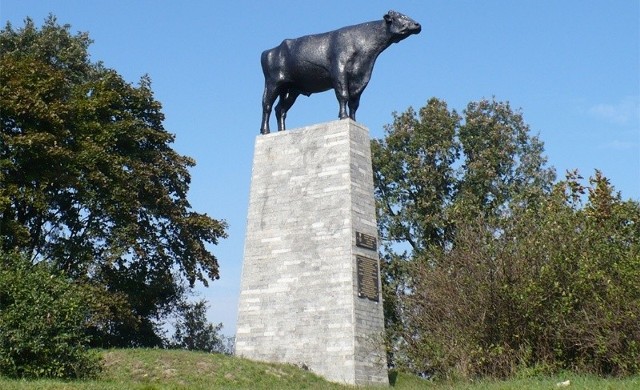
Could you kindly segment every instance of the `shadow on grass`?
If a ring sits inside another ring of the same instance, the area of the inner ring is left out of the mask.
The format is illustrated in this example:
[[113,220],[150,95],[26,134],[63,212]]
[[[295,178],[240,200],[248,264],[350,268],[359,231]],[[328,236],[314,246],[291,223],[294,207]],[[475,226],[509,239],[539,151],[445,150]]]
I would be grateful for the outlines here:
[[398,374],[398,372],[394,370],[390,370],[388,374],[388,377],[390,386],[395,386],[397,380]]

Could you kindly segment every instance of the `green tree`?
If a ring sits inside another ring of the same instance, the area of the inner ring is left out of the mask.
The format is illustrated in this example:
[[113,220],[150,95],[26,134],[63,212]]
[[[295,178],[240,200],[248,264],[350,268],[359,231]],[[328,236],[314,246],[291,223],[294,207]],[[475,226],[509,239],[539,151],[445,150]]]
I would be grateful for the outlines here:
[[207,321],[206,314],[207,305],[205,300],[192,303],[184,303],[179,306],[178,314],[179,316],[174,325],[175,331],[172,340],[171,346],[175,348],[180,348],[190,350],[231,354],[232,352],[228,347],[226,337],[220,334],[222,327],[222,323],[215,325]]
[[525,123],[521,112],[514,111],[508,102],[499,102],[492,99],[469,103],[464,111],[464,122],[459,129],[458,138],[461,145],[463,159],[457,182],[456,202],[463,213],[480,213],[486,216],[500,218],[508,214],[512,205],[522,206],[528,203],[535,204],[541,195],[549,192],[555,178],[555,170],[547,167],[543,144],[537,136],[531,135],[529,126]]
[[[0,119],[2,126],[0,149],[0,244],[4,250],[25,252],[33,262],[48,261],[74,279],[87,280],[111,293],[124,295],[136,321],[115,317],[93,330],[99,343],[109,345],[160,345],[161,339],[157,330],[157,321],[167,315],[184,296],[187,286],[218,279],[218,262],[205,246],[225,237],[226,224],[192,210],[186,197],[190,181],[189,169],[195,161],[175,152],[170,146],[175,137],[164,129],[161,105],[153,96],[150,79],[144,76],[136,87],[127,82],[115,71],[89,60],[88,48],[91,42],[86,33],[71,34],[69,25],[60,26],[51,15],[39,30],[29,18],[23,28],[15,29],[9,24],[0,32]],[[114,313],[124,312],[113,307]]]
[[532,135],[520,112],[514,111],[508,103],[488,99],[469,103],[463,113],[463,118],[454,110],[449,111],[445,102],[432,97],[418,113],[412,108],[401,114],[394,113],[394,122],[385,128],[385,139],[372,141],[372,156],[380,235],[386,244],[404,243],[400,250],[407,249],[410,256],[419,254],[431,246],[445,247],[455,232],[453,213],[501,217],[507,213],[511,204],[521,204],[550,191],[555,175],[554,169],[545,167],[546,159],[543,154],[543,144],[537,137]]
[[455,194],[456,174],[454,166],[460,155],[460,145],[457,139],[460,118],[456,112],[448,110],[446,103],[433,98],[417,114],[411,107],[403,114],[394,114],[394,123],[386,127],[385,139],[372,141],[372,150],[376,198],[378,207],[378,221],[381,235],[385,243],[406,242],[412,253],[420,253],[430,245],[444,245],[448,238],[449,229],[444,212],[447,205],[452,202]]

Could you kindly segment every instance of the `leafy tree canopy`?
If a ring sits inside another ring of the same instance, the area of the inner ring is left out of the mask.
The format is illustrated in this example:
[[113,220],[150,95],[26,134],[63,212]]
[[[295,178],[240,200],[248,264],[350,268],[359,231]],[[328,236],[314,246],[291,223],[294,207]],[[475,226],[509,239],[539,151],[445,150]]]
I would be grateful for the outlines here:
[[192,287],[197,280],[204,284],[219,277],[217,259],[205,246],[225,237],[226,223],[193,211],[186,197],[190,182],[189,168],[195,164],[194,159],[178,154],[170,146],[175,137],[164,129],[161,104],[154,98],[149,77],[142,77],[137,86],[126,82],[117,72],[89,59],[88,49],[91,41],[86,33],[71,34],[69,25],[60,26],[52,15],[38,29],[29,18],[22,28],[14,29],[9,23],[0,33],[0,120],[2,127],[0,146],[0,244],[5,251],[18,251],[26,254],[35,262],[47,260],[73,278],[104,286],[107,291],[124,295],[138,321],[131,326],[115,319],[99,331],[112,345],[145,345],[158,343],[152,321],[167,313],[185,294],[185,283]]
[[412,107],[402,114],[394,114],[393,124],[386,126],[385,139],[372,141],[372,153],[380,235],[386,243],[408,243],[412,253],[417,254],[434,245],[442,247],[451,241],[456,226],[451,223],[454,213],[481,214],[497,218],[508,213],[511,203],[526,202],[535,196],[549,191],[555,177],[554,169],[545,167],[546,159],[543,154],[543,144],[537,137],[529,134],[529,127],[524,121],[521,113],[513,110],[507,102],[484,100],[469,103],[461,116],[454,110],[450,110],[444,101],[433,98],[417,112]]

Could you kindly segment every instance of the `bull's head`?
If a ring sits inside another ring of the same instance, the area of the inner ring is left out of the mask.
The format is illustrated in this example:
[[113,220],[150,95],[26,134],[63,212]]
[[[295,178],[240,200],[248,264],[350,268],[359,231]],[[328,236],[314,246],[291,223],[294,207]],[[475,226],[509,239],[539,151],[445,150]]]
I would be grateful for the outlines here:
[[421,29],[421,25],[409,17],[401,13],[391,10],[386,14],[384,15],[384,19],[387,25],[388,30],[394,37],[393,41],[397,43],[410,35],[420,33]]

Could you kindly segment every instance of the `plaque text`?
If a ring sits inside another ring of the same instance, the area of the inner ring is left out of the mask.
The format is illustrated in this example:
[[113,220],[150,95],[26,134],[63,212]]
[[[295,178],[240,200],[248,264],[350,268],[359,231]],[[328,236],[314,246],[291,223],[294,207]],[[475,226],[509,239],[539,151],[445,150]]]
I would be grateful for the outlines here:
[[377,251],[377,240],[375,236],[370,235],[356,231],[356,246],[372,250]]
[[365,298],[379,303],[379,277],[377,260],[358,255],[356,257],[357,269],[358,291],[358,297]]

